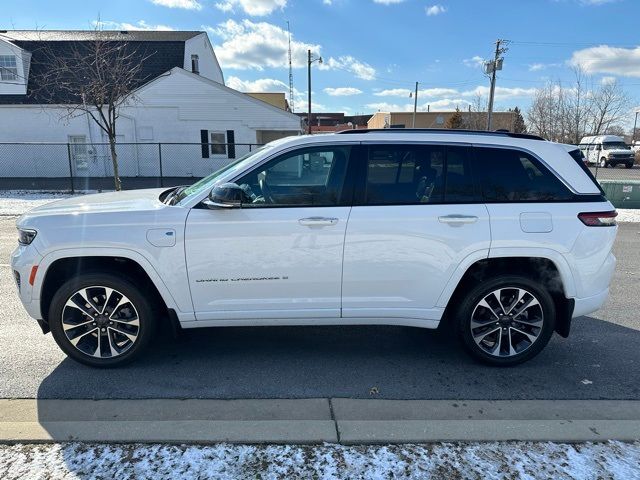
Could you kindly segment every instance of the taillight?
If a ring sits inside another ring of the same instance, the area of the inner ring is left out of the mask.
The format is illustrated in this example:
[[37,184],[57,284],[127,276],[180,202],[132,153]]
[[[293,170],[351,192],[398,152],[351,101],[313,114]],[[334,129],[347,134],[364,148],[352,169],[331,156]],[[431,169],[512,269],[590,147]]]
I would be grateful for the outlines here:
[[616,216],[618,215],[617,211],[613,210],[614,211],[598,212],[584,212],[578,214],[578,218],[587,226],[594,226],[598,227],[607,226],[616,226]]

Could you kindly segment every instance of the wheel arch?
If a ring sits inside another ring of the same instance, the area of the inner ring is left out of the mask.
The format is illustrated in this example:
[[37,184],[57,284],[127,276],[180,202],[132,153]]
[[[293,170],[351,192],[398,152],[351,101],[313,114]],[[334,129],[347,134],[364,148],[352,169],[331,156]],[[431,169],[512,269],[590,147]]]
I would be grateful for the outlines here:
[[460,299],[471,286],[490,278],[500,275],[515,274],[527,276],[541,283],[549,292],[553,298],[556,309],[556,332],[565,338],[569,334],[574,302],[572,298],[575,294],[572,274],[564,259],[559,260],[551,255],[522,255],[506,254],[502,256],[492,256],[477,260],[466,266],[456,276],[455,281],[448,284],[439,300],[439,305],[446,307],[443,316],[444,321],[452,314],[453,307],[459,303]]
[[34,286],[34,291],[39,293],[39,298],[34,300],[39,302],[41,318],[46,322],[50,303],[57,286],[75,274],[82,273],[106,271],[123,275],[139,283],[155,296],[163,310],[176,309],[176,303],[167,287],[149,262],[137,252],[127,250],[97,249],[89,251],[81,251],[58,251],[48,255],[41,261]]

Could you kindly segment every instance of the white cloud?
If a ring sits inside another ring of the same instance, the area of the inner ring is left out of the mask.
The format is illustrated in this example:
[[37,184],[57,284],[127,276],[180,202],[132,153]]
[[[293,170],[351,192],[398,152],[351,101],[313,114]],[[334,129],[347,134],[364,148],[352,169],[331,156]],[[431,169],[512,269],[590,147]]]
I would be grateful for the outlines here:
[[[280,27],[266,22],[255,22],[245,19],[240,22],[230,19],[216,27],[202,26],[205,30],[221,39],[222,43],[214,46],[218,60],[223,68],[228,68],[242,70],[249,69],[262,70],[266,68],[288,68],[288,43],[289,35],[287,31]],[[368,80],[374,79],[376,71],[371,65],[360,61],[349,55],[336,58],[332,57],[317,66],[322,70],[339,69],[348,71],[360,78]],[[292,64],[294,68],[307,67],[307,51],[311,50],[314,56],[320,56],[321,46],[297,41],[292,37],[291,45],[292,51]]]
[[386,5],[397,4],[401,3],[405,0],[373,0],[374,3]]
[[[240,22],[230,19],[216,27],[203,26],[202,28],[222,39],[222,43],[214,46],[218,60],[223,68],[261,70],[266,67],[277,68],[288,68],[288,31],[266,22],[253,22],[246,19]],[[292,38],[291,46],[292,50],[292,62],[294,67],[299,68],[306,66],[307,60],[307,50],[309,49],[318,56],[322,47],[297,41]]]
[[341,87],[333,88],[329,87],[324,89],[325,93],[331,96],[348,96],[357,95],[363,93],[362,90],[356,88],[350,87]]
[[588,73],[592,74],[596,73],[635,77],[640,77],[640,47],[630,48],[611,47],[606,45],[596,46],[574,52],[569,62],[572,66],[580,66]]
[[287,3],[287,0],[225,0],[221,2],[215,3],[215,7],[224,12],[234,11],[237,6],[245,13],[252,16],[263,16],[271,14],[275,10],[279,8],[281,9],[285,7]]
[[[537,88],[522,88],[516,87],[514,88],[497,86],[495,90],[495,99],[500,100],[524,97],[532,97],[537,92]],[[485,86],[479,86],[472,90],[462,92],[461,95],[464,97],[488,96],[489,92],[489,87]]]
[[226,86],[239,91],[246,92],[260,92],[283,93],[288,93],[289,89],[288,85],[280,80],[269,78],[259,79],[254,81],[242,80],[239,78],[231,75],[225,82]]
[[481,57],[477,55],[470,58],[464,59],[463,60],[463,64],[468,67],[479,67],[483,65],[485,60]]
[[378,102],[376,103],[370,103],[365,105],[369,109],[377,111],[389,112],[412,111],[413,109],[413,104],[406,104],[402,105],[389,103],[385,102]]
[[438,4],[430,6],[424,8],[427,15],[428,16],[435,16],[446,12],[448,10],[442,5]]
[[618,1],[619,0],[579,0],[579,1],[582,5],[593,6],[597,6]]
[[[430,88],[428,89],[420,89],[418,93],[418,98],[427,97],[441,97],[460,94],[457,90],[449,88]],[[399,88],[389,89],[379,91],[374,93],[374,96],[389,97],[407,97],[415,91],[415,90]]]
[[610,85],[616,83],[617,80],[616,77],[612,76],[605,76],[601,78],[600,83],[603,85]]
[[359,78],[366,80],[373,80],[375,77],[376,71],[374,67],[364,62],[359,61],[350,55],[346,55],[337,58],[331,57],[322,64],[318,65],[321,70],[338,69],[349,71]]
[[147,24],[144,20],[140,20],[134,24],[125,22],[105,21],[92,21],[93,25],[103,29],[138,31],[171,31],[175,28],[166,25],[160,24],[155,25]]
[[549,64],[541,63],[534,63],[528,65],[528,70],[533,72],[545,70],[549,68],[558,67],[562,65],[563,64],[555,63],[547,63]]
[[326,5],[332,5],[332,0],[323,0],[323,4]]
[[171,8],[178,8],[192,10],[202,10],[202,5],[196,0],[150,0],[154,4]]

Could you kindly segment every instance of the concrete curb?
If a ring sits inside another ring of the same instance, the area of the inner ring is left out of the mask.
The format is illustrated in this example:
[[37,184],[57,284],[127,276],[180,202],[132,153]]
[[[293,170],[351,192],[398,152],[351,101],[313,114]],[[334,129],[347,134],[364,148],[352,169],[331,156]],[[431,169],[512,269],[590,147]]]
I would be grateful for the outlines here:
[[420,443],[442,441],[504,441],[508,440],[574,442],[616,440],[631,441],[640,439],[640,401],[565,401],[525,400],[521,401],[371,400],[321,398],[292,400],[67,400],[0,400],[0,443],[18,443],[74,441],[120,443],[208,443],[221,442],[244,443],[283,443],[310,444],[327,442],[350,444],[383,443]]

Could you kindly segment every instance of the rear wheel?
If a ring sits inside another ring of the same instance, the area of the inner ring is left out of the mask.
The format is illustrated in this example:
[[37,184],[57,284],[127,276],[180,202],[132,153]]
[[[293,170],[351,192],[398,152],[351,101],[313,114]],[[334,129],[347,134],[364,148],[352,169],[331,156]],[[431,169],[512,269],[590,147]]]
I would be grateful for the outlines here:
[[555,325],[555,309],[553,300],[547,291],[537,283],[525,277],[505,275],[485,281],[471,289],[469,293],[459,306],[456,313],[458,334],[467,351],[478,360],[492,365],[509,366],[524,362],[536,356],[547,344],[553,333]]
[[604,156],[600,160],[599,166],[602,168],[606,168],[609,167],[609,164]]
[[62,285],[53,297],[49,312],[49,324],[55,341],[66,354],[78,362],[95,367],[115,367],[130,362],[142,352],[151,338],[155,325],[155,320],[152,308],[145,295],[130,281],[108,274],[85,274],[71,279]]

